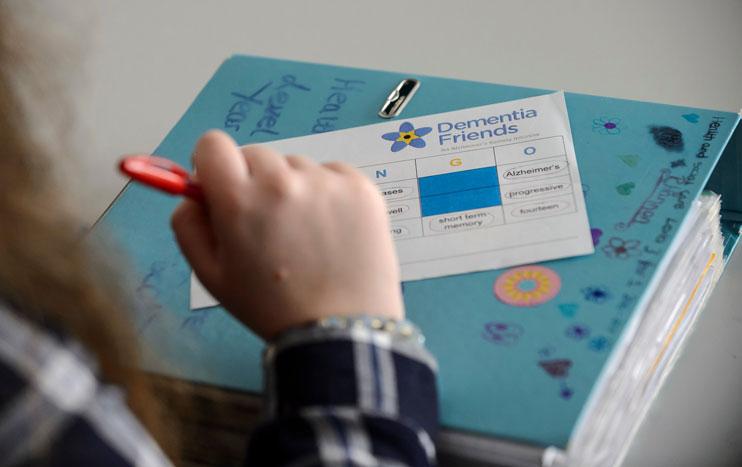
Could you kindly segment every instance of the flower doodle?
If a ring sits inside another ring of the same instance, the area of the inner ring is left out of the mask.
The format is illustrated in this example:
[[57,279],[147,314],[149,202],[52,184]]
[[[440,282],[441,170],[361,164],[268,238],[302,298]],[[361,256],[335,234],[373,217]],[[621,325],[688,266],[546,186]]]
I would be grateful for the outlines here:
[[484,328],[483,337],[487,340],[495,344],[509,346],[516,344],[523,333],[523,327],[517,324],[496,322],[485,323]]
[[609,258],[625,259],[637,255],[639,252],[640,240],[629,240],[627,241],[617,237],[611,237],[608,244],[603,247],[602,250]]
[[594,338],[589,341],[588,347],[592,350],[598,352],[605,350],[609,345],[609,341],[604,336],[600,336]]
[[392,153],[400,151],[406,147],[411,146],[417,148],[423,148],[427,145],[422,137],[432,131],[432,127],[424,127],[415,129],[411,123],[407,122],[403,122],[399,127],[399,131],[395,132],[385,133],[382,138],[389,141],[393,141],[391,148]]
[[622,129],[621,122],[620,118],[612,117],[614,118],[601,117],[601,118],[593,120],[592,125],[592,130],[601,134],[606,135],[616,135],[620,134]]
[[501,301],[506,304],[519,307],[532,307],[548,302],[557,295],[561,287],[561,279],[555,271],[546,267],[534,265],[528,265],[511,269],[501,274],[497,279],[494,285],[494,294]]
[[565,332],[566,336],[572,339],[577,340],[582,340],[590,335],[590,330],[587,326],[579,324],[575,324],[567,328]]
[[604,303],[612,297],[611,293],[610,293],[606,287],[602,286],[591,286],[589,287],[584,287],[581,291],[585,300],[598,304]]
[[574,392],[574,391],[565,384],[562,384],[561,388],[560,389],[560,395],[563,399],[567,400],[571,398]]

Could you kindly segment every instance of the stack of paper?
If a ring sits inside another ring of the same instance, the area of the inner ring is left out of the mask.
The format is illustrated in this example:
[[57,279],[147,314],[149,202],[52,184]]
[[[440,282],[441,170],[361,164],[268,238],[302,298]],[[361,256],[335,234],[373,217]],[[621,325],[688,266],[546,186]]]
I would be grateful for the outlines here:
[[704,194],[694,202],[685,224],[677,236],[667,257],[667,263],[651,284],[653,291],[642,308],[636,314],[606,369],[607,377],[603,379],[591,404],[585,410],[568,447],[569,466],[617,465],[625,454],[631,440],[670,369],[681,347],[720,276],[723,269],[723,243],[720,224],[720,196],[713,194]]

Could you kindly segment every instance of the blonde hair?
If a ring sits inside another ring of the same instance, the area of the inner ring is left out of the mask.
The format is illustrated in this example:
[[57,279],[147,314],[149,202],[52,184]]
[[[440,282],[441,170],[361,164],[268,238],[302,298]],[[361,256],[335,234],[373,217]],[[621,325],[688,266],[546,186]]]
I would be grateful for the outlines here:
[[[121,386],[126,392],[128,405],[165,449],[172,455],[175,437],[166,434],[173,430],[163,430],[160,405],[153,396],[146,377],[137,369],[138,357],[134,333],[125,316],[129,303],[117,285],[119,279],[112,269],[101,261],[102,256],[84,241],[83,230],[69,206],[68,199],[58,185],[52,163],[74,149],[70,139],[71,106],[58,91],[59,54],[67,52],[34,40],[36,30],[27,26],[27,15],[34,13],[31,1],[0,3],[0,163],[0,296],[22,315],[43,326],[61,328],[85,345],[96,356],[101,376],[108,382]],[[41,129],[35,128],[37,114],[30,110],[29,99],[44,103],[48,125]],[[74,64],[74,55],[61,59],[68,62]],[[53,65],[46,63],[53,56]]]

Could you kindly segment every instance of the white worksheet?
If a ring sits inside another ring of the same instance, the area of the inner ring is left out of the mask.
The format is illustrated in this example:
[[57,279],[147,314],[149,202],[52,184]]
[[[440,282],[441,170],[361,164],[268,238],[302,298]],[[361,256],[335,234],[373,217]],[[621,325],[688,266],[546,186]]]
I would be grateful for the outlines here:
[[[396,245],[404,281],[492,269],[586,254],[594,252],[563,92],[415,118],[391,120],[383,123],[322,134],[276,141],[269,144],[284,153],[305,154],[319,161],[342,160],[357,167],[376,184],[386,203],[391,233]],[[217,303],[193,277],[191,291],[191,309],[212,306]]]

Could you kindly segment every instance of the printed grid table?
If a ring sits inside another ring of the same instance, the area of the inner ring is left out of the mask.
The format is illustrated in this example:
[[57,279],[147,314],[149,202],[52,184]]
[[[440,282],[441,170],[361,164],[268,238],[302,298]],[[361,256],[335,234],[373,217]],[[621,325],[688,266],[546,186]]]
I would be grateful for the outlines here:
[[377,184],[386,202],[391,222],[391,231],[395,240],[460,232],[575,212],[575,202],[563,139],[558,136],[496,146],[451,153],[359,168]]

